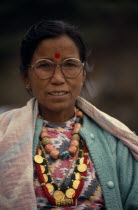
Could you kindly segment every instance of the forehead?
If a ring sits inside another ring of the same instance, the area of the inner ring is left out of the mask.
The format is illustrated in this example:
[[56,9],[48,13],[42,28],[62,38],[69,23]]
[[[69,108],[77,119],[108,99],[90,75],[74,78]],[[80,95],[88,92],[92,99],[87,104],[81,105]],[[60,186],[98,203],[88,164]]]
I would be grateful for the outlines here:
[[64,35],[57,38],[51,38],[42,40],[38,45],[34,53],[33,57],[37,59],[42,58],[48,57],[49,58],[54,58],[56,53],[60,53],[61,57],[78,57],[79,59],[79,51],[76,45],[73,40],[69,37],[65,35]]

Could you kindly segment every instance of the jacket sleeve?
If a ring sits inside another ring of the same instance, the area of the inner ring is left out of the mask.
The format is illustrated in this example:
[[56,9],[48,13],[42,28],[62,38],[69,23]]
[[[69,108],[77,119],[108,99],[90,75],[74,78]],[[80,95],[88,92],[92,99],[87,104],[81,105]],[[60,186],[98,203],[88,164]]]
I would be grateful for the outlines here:
[[118,175],[120,192],[122,200],[123,209],[126,210],[130,209],[137,210],[138,210],[138,163],[133,157],[130,152],[128,148],[119,141],[118,140],[117,153],[117,157],[116,161],[117,165],[117,173]]

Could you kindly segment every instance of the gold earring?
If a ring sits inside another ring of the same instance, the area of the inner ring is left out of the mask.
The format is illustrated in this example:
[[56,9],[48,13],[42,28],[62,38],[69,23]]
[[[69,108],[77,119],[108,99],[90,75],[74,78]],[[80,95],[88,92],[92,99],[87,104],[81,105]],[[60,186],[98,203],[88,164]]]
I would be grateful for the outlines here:
[[81,84],[81,88],[83,85],[83,81]]
[[27,90],[31,90],[31,88],[30,84],[26,84],[25,87]]

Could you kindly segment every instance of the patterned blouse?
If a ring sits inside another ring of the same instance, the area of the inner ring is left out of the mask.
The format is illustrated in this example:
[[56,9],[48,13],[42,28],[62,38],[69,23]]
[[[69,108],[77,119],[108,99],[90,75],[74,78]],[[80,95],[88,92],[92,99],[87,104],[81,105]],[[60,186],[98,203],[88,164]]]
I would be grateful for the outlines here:
[[[102,194],[102,192],[100,184],[96,175],[96,172],[92,161],[88,155],[88,165],[86,177],[84,179],[84,185],[82,190],[77,200],[77,202],[75,206],[56,206],[50,203],[47,199],[44,192],[40,185],[37,175],[36,170],[34,165],[34,188],[36,196],[37,204],[37,209],[41,210],[45,209],[52,210],[73,210],[77,209],[82,210],[104,210],[105,208],[104,200]],[[72,135],[72,131],[74,126],[76,117],[75,117],[70,120],[66,122],[59,126],[56,125],[46,121],[44,121],[44,125],[48,127],[48,133],[50,137],[51,142],[54,146],[57,149],[61,152],[66,151],[68,148],[70,144],[70,140]],[[61,159],[53,160],[47,153],[47,158],[49,162],[50,166],[51,164],[52,173],[57,183],[60,184],[60,183],[66,174],[67,172],[68,174],[64,182],[64,186],[68,186],[71,178],[72,173],[73,173],[77,157],[77,155],[68,159],[62,160]],[[51,195],[53,195],[52,192]],[[69,169],[69,174],[68,172]]]

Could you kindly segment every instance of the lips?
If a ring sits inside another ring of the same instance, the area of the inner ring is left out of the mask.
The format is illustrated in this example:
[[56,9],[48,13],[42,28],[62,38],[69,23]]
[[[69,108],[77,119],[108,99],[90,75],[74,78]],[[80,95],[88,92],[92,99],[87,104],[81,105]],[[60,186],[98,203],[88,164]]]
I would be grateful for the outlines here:
[[55,92],[50,92],[47,94],[54,96],[60,96],[65,95],[69,92],[65,91],[53,91]]

